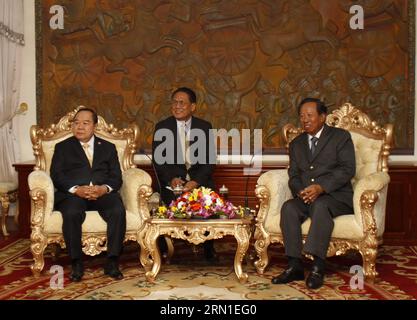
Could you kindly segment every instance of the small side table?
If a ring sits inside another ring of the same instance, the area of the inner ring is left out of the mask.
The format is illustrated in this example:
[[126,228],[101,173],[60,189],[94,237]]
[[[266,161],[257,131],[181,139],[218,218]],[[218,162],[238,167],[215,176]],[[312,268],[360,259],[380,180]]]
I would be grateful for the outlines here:
[[[15,202],[17,201],[18,197],[17,187],[17,183],[13,182],[0,182],[0,196],[1,212],[2,216],[1,217],[1,229],[5,237],[9,235],[6,224],[7,224],[7,215],[8,217],[10,203]],[[16,211],[16,215],[18,215],[18,207],[17,205]]]
[[149,282],[154,281],[161,267],[161,257],[157,244],[157,240],[160,235],[166,235],[174,238],[186,240],[191,243],[197,245],[208,240],[224,238],[224,236],[231,235],[235,237],[237,241],[237,248],[234,261],[234,269],[237,277],[242,284],[247,281],[248,275],[242,271],[242,261],[248,249],[251,232],[252,217],[240,219],[178,219],[174,220],[168,219],[150,218],[145,221],[144,228],[138,232],[138,240],[141,247],[140,260],[146,272],[146,277]]

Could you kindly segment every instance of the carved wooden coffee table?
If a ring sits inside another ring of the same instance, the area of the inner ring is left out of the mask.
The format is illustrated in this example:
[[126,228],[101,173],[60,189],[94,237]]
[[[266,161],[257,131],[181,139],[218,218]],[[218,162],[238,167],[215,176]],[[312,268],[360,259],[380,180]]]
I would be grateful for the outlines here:
[[174,238],[186,240],[191,243],[198,245],[208,240],[224,238],[224,236],[231,235],[235,237],[237,241],[237,248],[234,261],[234,269],[238,279],[242,283],[247,281],[248,275],[242,271],[242,261],[247,251],[251,234],[252,217],[237,219],[178,219],[174,220],[168,219],[151,218],[146,220],[143,228],[138,233],[138,240],[142,249],[140,255],[140,260],[146,272],[146,279],[152,283],[155,279],[161,267],[161,258],[159,249],[157,245],[157,240],[159,236],[164,235]]

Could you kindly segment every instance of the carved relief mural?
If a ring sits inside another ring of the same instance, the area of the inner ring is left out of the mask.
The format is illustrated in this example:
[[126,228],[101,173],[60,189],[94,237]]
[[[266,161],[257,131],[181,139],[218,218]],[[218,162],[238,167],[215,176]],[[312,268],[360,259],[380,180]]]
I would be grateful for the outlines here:
[[[170,94],[178,86],[189,86],[198,93],[197,115],[212,122],[215,128],[262,128],[265,151],[280,152],[284,146],[281,129],[288,122],[297,123],[297,104],[307,96],[323,98],[331,110],[346,102],[350,102],[364,111],[381,124],[390,122],[395,124],[395,154],[409,154],[413,152],[414,140],[414,40],[415,2],[405,0],[260,0],[45,0],[37,2],[38,123],[42,125],[50,124],[80,104],[95,108],[109,122],[121,127],[133,122],[138,123],[141,129],[140,147],[150,150],[154,123],[170,115]],[[52,30],[49,26],[49,8],[57,3],[65,8],[64,29]],[[353,30],[349,27],[350,7],[354,4],[362,5],[365,13],[364,30]]]

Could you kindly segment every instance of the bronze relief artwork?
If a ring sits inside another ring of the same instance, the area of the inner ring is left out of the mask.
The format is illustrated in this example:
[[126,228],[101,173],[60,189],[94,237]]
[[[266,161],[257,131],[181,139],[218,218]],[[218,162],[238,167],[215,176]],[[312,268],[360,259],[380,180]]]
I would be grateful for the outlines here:
[[[155,123],[170,115],[170,94],[178,86],[189,86],[198,93],[197,115],[212,122],[215,128],[263,129],[263,144],[266,152],[281,153],[284,149],[282,126],[289,122],[297,124],[297,104],[305,97],[310,96],[324,99],[331,111],[347,101],[361,109],[380,124],[393,123],[395,140],[394,154],[412,154],[414,143],[414,100],[415,0],[264,0],[260,1],[246,0],[45,0],[37,2],[37,68],[38,124],[44,126],[56,121],[64,114],[80,104],[95,108],[109,122],[121,128],[135,121],[141,128],[140,147],[149,150]],[[363,6],[365,15],[364,30],[353,30],[349,27],[350,7],[355,4]],[[50,7],[57,4],[65,8],[64,30],[53,30],[49,27]]]

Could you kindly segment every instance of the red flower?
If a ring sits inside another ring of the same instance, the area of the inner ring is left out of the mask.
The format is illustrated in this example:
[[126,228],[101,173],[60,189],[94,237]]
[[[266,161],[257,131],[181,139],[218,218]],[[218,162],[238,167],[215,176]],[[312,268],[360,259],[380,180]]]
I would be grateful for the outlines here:
[[190,206],[192,211],[199,211],[202,207],[200,203],[192,203]]

